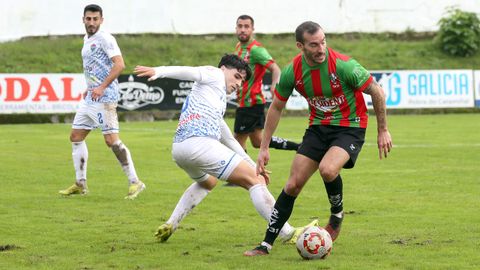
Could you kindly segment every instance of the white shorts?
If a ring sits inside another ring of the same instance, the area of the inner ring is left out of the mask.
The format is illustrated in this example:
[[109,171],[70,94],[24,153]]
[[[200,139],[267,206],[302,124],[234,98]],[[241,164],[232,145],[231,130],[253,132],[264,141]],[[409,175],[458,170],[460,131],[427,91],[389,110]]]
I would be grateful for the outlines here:
[[97,103],[87,104],[86,102],[82,101],[78,110],[76,114],[72,125],[72,129],[78,129],[91,130],[96,128],[101,127],[103,134],[119,133],[119,127],[118,118],[116,110],[117,104],[115,103]]
[[172,155],[174,160],[194,181],[201,182],[207,180],[210,175],[222,180],[227,180],[234,170],[243,159],[243,158],[232,150],[215,139],[207,137],[191,137],[179,143],[173,143],[172,148]]

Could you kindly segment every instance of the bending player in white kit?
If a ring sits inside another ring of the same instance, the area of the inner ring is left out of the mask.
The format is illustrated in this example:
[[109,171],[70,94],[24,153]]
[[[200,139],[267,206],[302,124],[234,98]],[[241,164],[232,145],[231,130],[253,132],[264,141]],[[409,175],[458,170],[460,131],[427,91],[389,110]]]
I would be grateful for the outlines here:
[[[174,232],[183,218],[197,205],[202,201],[215,186],[218,179],[225,180],[231,183],[242,187],[249,191],[251,199],[257,211],[264,219],[268,220],[275,202],[274,198],[265,186],[270,181],[267,174],[256,176],[255,162],[248,156],[240,145],[234,138],[223,118],[226,108],[226,95],[238,89],[251,75],[251,71],[247,63],[234,54],[223,56],[217,68],[212,66],[190,67],[171,66],[151,67],[137,66],[134,71],[139,77],[149,77],[150,81],[159,78],[170,78],[194,81],[192,89],[183,106],[172,147],[173,160],[196,182],[189,186],[185,191],[167,222],[159,227],[155,235],[161,242],[165,242]],[[295,241],[302,228],[296,229],[286,222],[280,233],[280,237],[285,241]]]

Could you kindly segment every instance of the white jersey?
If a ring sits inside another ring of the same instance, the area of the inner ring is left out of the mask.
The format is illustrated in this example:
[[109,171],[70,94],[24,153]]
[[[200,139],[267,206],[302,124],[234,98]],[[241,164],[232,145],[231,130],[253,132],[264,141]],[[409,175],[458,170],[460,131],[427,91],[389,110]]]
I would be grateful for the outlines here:
[[[99,31],[92,36],[85,35],[84,40],[84,45],[82,49],[83,68],[86,79],[88,92],[85,101],[88,103],[93,103],[91,96],[92,91],[91,90],[99,86],[109,74],[113,66],[112,57],[122,55],[115,38],[110,34],[103,31]],[[104,95],[100,98],[98,102],[105,103],[117,103],[119,96],[118,80],[116,78],[105,90]]]
[[179,143],[191,137],[210,137],[220,141],[221,135],[221,125],[226,108],[226,87],[224,74],[221,69],[210,66],[205,66],[201,67],[197,67],[201,75],[201,79],[195,82],[190,93],[187,97],[183,105],[179,121],[174,139],[174,143]]

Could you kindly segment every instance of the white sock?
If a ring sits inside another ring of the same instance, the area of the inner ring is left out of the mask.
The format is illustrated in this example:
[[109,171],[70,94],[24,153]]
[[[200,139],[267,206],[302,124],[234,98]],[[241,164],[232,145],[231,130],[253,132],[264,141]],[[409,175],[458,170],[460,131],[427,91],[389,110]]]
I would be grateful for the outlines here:
[[209,190],[202,187],[197,183],[195,182],[187,188],[178,202],[175,208],[167,222],[168,224],[172,224],[174,231],[178,227],[179,223],[190,213],[193,208],[197,205],[209,194]]
[[269,251],[271,251],[273,247],[271,247],[273,246],[264,241],[263,242],[262,240],[261,245],[266,247],[268,250]]
[[131,155],[129,149],[120,141],[122,140],[115,141],[111,148],[115,155],[128,179],[130,184],[138,182],[138,178]]
[[86,145],[85,141],[80,141],[82,142],[72,142],[72,157],[75,171],[76,175],[76,180],[77,184],[84,185],[86,182],[87,169],[88,153],[87,145]]
[[[253,203],[257,211],[264,219],[268,221],[269,219],[275,203],[275,199],[264,184],[258,184],[253,186],[249,190],[250,196]],[[279,235],[283,239],[288,239],[293,233],[295,229],[287,221],[282,228]]]

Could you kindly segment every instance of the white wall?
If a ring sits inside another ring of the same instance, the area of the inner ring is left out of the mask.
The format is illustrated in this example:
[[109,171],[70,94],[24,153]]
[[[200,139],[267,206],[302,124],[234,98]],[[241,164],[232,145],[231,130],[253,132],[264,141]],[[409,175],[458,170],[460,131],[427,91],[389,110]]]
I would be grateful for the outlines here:
[[428,31],[436,31],[438,27],[437,22],[444,15],[445,7],[455,5],[464,10],[480,14],[480,0],[372,0],[368,1],[352,0],[246,0],[240,1],[222,0],[87,0],[0,0],[0,42],[28,36],[83,34],[84,30],[81,20],[84,6],[95,2],[103,7],[105,20],[102,27],[113,33],[171,33],[188,34],[233,33],[235,20],[241,14],[251,14],[256,21],[256,33],[292,33],[298,24],[307,20],[317,21],[328,33],[361,32],[402,32],[409,28],[419,32]]

